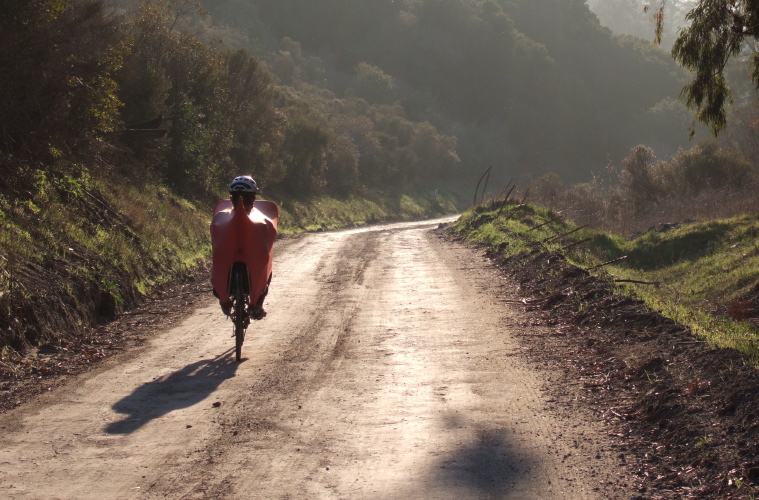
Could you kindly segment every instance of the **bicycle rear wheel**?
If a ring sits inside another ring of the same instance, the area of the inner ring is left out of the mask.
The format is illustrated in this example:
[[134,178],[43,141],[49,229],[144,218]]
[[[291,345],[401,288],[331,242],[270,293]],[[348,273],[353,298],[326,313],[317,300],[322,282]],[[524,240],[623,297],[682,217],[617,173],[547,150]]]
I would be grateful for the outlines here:
[[233,282],[234,316],[234,327],[236,350],[236,361],[241,361],[242,347],[245,335],[247,314],[246,307],[245,292],[244,288],[245,278],[243,274],[243,268],[239,267],[234,269]]

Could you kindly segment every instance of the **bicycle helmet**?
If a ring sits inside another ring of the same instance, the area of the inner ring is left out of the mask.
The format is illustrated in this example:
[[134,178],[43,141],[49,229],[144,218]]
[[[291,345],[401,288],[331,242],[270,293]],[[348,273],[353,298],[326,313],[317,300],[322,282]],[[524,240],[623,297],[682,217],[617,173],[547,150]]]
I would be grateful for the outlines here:
[[254,195],[259,193],[259,189],[255,181],[252,177],[248,176],[237,176],[230,184],[228,190],[230,194],[254,194]]

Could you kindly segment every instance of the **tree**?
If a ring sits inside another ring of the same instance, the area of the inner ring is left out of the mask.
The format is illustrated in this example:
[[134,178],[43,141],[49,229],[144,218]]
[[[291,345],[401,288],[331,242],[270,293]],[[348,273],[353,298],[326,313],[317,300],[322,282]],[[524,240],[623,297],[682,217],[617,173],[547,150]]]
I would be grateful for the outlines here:
[[[724,74],[727,63],[732,58],[739,55],[747,42],[755,39],[759,33],[759,0],[699,0],[698,4],[687,14],[686,20],[692,24],[682,30],[675,43],[672,52],[673,57],[686,68],[695,73],[693,81],[683,88],[682,95],[689,107],[696,107],[698,119],[709,127],[716,137],[726,126],[725,103],[732,103],[732,94]],[[751,78],[755,86],[759,89],[759,55],[755,52],[750,56]],[[657,19],[657,34],[661,29],[666,2],[662,2]]]
[[363,97],[372,102],[387,103],[392,102],[395,91],[395,84],[392,76],[385,74],[381,68],[365,62],[360,62],[355,69],[358,86],[359,96]]
[[[645,0],[587,0],[587,5],[598,17],[600,22],[617,34],[629,34],[645,40],[650,38],[652,15],[655,21],[663,14],[662,5],[657,6],[651,13],[651,4]],[[660,39],[658,41],[670,50],[679,27],[684,25],[685,16],[696,4],[698,0],[666,0],[666,16],[661,19],[660,25],[662,29],[661,35],[668,35],[664,40]]]
[[118,38],[118,22],[106,14],[102,2],[98,0],[13,0],[0,5],[0,122],[0,151],[15,153],[22,151],[39,151],[43,145],[61,150],[71,147],[79,141],[101,136],[113,130],[117,123],[121,104],[116,95],[117,87],[113,77],[118,71],[129,48]]

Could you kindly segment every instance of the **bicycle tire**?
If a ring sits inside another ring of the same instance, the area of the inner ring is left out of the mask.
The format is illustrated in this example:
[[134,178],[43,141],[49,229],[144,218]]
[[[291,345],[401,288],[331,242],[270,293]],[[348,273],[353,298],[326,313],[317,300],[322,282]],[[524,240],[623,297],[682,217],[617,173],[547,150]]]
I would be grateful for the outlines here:
[[242,273],[242,269],[237,268],[234,272],[233,281],[234,315],[234,326],[236,353],[236,362],[241,361],[242,355],[242,346],[244,341],[246,326],[245,324],[246,314],[244,286],[244,277]]

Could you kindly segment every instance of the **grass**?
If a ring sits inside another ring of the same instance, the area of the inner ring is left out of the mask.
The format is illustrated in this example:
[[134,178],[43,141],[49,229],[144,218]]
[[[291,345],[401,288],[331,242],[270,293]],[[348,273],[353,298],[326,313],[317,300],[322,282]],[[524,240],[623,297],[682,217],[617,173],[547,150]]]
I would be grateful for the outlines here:
[[[746,215],[720,220],[686,224],[668,232],[648,232],[643,236],[629,241],[619,236],[597,230],[581,229],[565,237],[560,236],[578,228],[574,223],[564,220],[552,210],[526,204],[508,220],[505,215],[516,208],[512,204],[497,217],[498,205],[491,203],[463,215],[453,226],[471,241],[496,248],[505,256],[514,255],[538,245],[550,251],[561,251],[574,265],[589,268],[623,257],[627,259],[595,269],[593,273],[606,278],[654,282],[661,285],[620,284],[620,291],[645,301],[651,308],[691,328],[694,334],[715,346],[735,348],[747,354],[759,363],[759,332],[756,324],[730,315],[730,306],[759,283],[759,215]],[[570,244],[586,239],[586,243],[568,248]],[[554,222],[532,229],[550,220]]]
[[[55,179],[39,170],[29,177],[34,181],[25,195],[0,194],[0,322],[3,326],[0,336],[0,348],[23,350],[26,344],[38,345],[77,335],[100,321],[98,309],[101,294],[110,295],[118,307],[134,304],[139,295],[194,271],[210,250],[208,227],[210,216],[187,201],[173,196],[164,188],[146,183],[142,188],[123,188],[130,184],[120,179],[92,179],[85,171],[72,169],[71,174]],[[42,308],[33,307],[41,300],[53,306]]]

